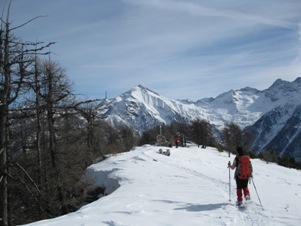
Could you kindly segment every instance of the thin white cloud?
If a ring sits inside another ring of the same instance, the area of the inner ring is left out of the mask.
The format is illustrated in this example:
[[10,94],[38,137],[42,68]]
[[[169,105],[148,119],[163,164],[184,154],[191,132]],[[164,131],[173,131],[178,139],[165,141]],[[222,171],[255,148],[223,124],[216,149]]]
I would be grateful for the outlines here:
[[134,85],[141,84],[154,90],[161,94],[171,98],[189,98],[195,100],[205,97],[216,96],[224,91],[249,86],[256,88],[268,87],[274,79],[281,78],[286,79],[287,74],[298,77],[301,63],[301,27],[298,23],[301,19],[301,2],[293,0],[254,0],[250,2],[233,0],[218,1],[194,0],[124,0],[109,1],[105,0],[89,0],[85,1],[75,0],[55,0],[51,1],[41,0],[14,0],[12,14],[16,25],[37,15],[48,15],[50,16],[34,22],[17,33],[26,40],[53,41],[58,41],[51,49],[76,85],[77,89],[83,94],[85,90],[93,96],[99,91],[102,95],[106,89],[111,97],[126,91]]
[[301,22],[299,22],[298,31],[299,47],[298,53],[294,60],[292,61],[292,65],[297,65],[295,64],[301,65]]
[[195,3],[185,1],[165,0],[123,0],[127,2],[155,7],[160,9],[169,10],[173,10],[181,12],[192,13],[190,14],[201,16],[218,17],[222,17],[231,19],[236,20],[243,20],[248,21],[259,24],[282,27],[292,29],[296,28],[294,24],[289,22],[277,19],[273,19],[265,17],[260,15],[244,13],[232,10],[218,9],[218,5],[216,4],[216,8],[211,8],[203,6],[202,3]]

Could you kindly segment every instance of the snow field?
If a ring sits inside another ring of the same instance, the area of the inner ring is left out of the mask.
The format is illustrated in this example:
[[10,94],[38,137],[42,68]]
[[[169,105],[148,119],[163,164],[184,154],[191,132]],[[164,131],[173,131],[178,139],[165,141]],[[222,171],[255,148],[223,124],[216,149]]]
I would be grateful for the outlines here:
[[254,171],[254,181],[264,209],[260,205],[253,184],[249,184],[252,200],[243,211],[237,209],[234,204],[236,199],[236,186],[233,177],[235,171],[231,171],[231,202],[229,202],[229,171],[227,167],[228,161],[233,161],[235,155],[228,156],[227,152],[219,152],[213,148],[202,149],[195,146],[187,148],[169,148],[172,155],[166,156],[158,153],[159,149],[165,150],[168,148],[145,145],[129,152],[115,155],[100,163],[90,166],[87,170],[87,176],[94,181],[95,185],[106,186],[111,194],[83,207],[75,213],[49,220],[28,224],[30,226],[47,226],[51,225],[78,226],[179,226],[187,225],[192,226],[206,225],[217,226],[223,225],[232,226],[252,225],[256,226],[269,225],[277,226],[288,225],[301,225],[300,203],[301,199],[301,171],[286,168],[273,164],[269,164],[257,159],[252,160]]

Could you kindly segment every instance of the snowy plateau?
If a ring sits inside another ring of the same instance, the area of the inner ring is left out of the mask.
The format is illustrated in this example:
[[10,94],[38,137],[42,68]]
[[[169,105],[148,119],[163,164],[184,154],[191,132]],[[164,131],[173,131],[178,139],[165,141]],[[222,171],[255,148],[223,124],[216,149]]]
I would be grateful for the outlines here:
[[204,119],[211,123],[217,131],[221,131],[225,124],[234,123],[245,129],[254,136],[253,151],[258,154],[265,150],[274,150],[281,156],[294,157],[297,161],[301,161],[301,78],[297,78],[294,82],[290,82],[279,79],[274,82],[269,88],[261,91],[248,87],[237,90],[231,90],[214,98],[205,98],[195,102],[188,100],[175,100],[164,97],[153,91],[140,85],[128,91],[113,99],[106,99],[99,104],[99,115],[105,118],[116,126],[122,124],[130,126],[136,133],[140,133],[155,126],[162,125],[167,125],[174,121],[179,122],[190,122],[195,119]]
[[219,152],[213,148],[202,149],[195,146],[175,148],[170,148],[170,156],[159,154],[159,148],[165,151],[167,147],[161,147],[146,145],[141,147],[137,147],[129,152],[114,155],[101,162],[87,168],[85,178],[94,181],[95,186],[105,186],[110,194],[101,198],[94,202],[84,206],[76,212],[56,218],[33,223],[26,226],[199,226],[203,225],[218,226],[301,226],[301,171],[285,168],[275,164],[264,162],[258,159],[251,159],[254,170],[254,177],[249,185],[251,200],[242,211],[235,206],[236,196],[236,186],[233,177],[233,171],[227,168],[228,161],[233,161],[235,156],[224,152]]

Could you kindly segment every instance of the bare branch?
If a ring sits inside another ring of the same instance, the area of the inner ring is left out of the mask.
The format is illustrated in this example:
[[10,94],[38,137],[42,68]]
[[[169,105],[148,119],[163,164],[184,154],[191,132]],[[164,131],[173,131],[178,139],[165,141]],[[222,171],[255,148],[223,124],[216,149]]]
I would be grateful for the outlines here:
[[10,29],[10,31],[12,31],[24,26],[29,23],[39,18],[46,17],[48,16],[38,16],[36,17],[35,17],[24,23],[20,25]]
[[[38,204],[39,202],[40,204],[40,201],[35,194],[24,181],[20,179],[16,179],[9,174],[8,177],[15,181],[17,181],[21,183],[32,196]],[[50,217],[53,217],[54,215],[54,213],[51,213],[50,209],[47,208],[47,210],[41,207],[41,206],[38,208],[44,212]],[[39,197],[46,203],[47,203],[45,199],[43,199],[41,192],[38,190]]]
[[41,191],[39,189],[37,185],[25,169],[18,163],[16,163],[16,166],[19,166],[17,167],[23,171],[23,172],[31,182],[34,186],[40,195],[41,195]]
[[105,99],[94,99],[96,100],[91,100],[83,101],[79,102],[73,106],[69,107],[72,108],[76,108],[76,110],[78,106],[83,104],[92,103],[100,101],[103,101]]
[[0,16],[0,21],[5,24],[5,22]]

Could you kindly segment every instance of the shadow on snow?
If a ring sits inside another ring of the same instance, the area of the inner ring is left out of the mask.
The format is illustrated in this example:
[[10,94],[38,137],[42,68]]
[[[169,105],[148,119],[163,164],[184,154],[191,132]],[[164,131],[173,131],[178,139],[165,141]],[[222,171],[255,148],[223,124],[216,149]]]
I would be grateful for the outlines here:
[[174,209],[177,210],[184,210],[192,212],[209,211],[210,211],[222,208],[225,206],[231,205],[229,203],[225,203],[209,204],[195,204],[187,203],[187,206],[179,208]]

